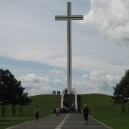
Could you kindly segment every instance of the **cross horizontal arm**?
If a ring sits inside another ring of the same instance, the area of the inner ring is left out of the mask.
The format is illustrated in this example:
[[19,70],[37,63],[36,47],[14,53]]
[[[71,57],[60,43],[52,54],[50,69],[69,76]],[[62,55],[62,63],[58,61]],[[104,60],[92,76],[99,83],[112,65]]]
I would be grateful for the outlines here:
[[56,14],[55,19],[56,20],[65,20],[69,19],[74,20],[83,20],[83,15],[73,15],[69,17],[66,15],[59,15],[57,16]]

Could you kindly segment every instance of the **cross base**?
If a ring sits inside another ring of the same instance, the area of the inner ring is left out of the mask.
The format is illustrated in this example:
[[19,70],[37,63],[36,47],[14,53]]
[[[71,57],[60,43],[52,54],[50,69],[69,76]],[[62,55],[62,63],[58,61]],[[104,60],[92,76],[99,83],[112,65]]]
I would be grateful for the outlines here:
[[[73,89],[72,87],[72,92],[69,94],[67,95],[75,95],[75,101],[74,99],[75,108],[75,112],[78,112],[78,105],[77,96],[77,92],[74,87]],[[63,90],[62,91],[61,104],[62,109],[64,105],[63,103],[64,101],[64,95],[68,93],[65,93],[65,90],[67,89],[65,89]],[[69,101],[69,100],[68,99],[68,101]],[[71,104],[72,104],[72,103],[71,102]]]

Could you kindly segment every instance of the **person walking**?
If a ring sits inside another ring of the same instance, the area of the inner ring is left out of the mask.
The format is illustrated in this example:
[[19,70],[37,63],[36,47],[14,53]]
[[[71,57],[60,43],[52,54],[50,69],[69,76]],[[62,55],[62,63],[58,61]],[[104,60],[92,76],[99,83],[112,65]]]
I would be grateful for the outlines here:
[[88,124],[88,120],[89,110],[86,104],[85,104],[83,109],[82,112],[84,116],[84,119],[85,125]]
[[59,109],[60,108],[56,107],[56,117],[59,116]]
[[73,101],[71,107],[72,105],[72,111],[76,110],[75,109],[75,103]]
[[38,120],[39,116],[39,107],[37,105],[34,112],[37,120]]

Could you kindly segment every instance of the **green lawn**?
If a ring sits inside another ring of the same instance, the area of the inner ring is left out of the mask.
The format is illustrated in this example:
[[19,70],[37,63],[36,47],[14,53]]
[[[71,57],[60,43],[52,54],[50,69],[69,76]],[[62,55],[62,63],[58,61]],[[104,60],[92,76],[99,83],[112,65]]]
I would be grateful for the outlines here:
[[94,115],[96,119],[97,119],[102,122],[111,127],[114,129],[128,129],[129,127],[129,114],[125,113],[127,114],[123,113],[117,112],[100,112],[98,113],[97,113]]
[[0,116],[0,129],[4,129],[8,127],[22,123],[29,120],[33,120],[35,117],[31,115],[25,114],[23,115],[12,115],[4,116]]
[[[90,115],[96,119],[97,119],[110,126],[114,129],[127,129],[129,128],[129,124],[128,120],[129,118],[129,114],[128,112],[124,113],[121,113],[121,106],[119,105],[115,105],[113,100],[112,100],[110,96],[99,94],[88,94],[82,95],[83,94],[79,95],[80,99],[80,107],[82,110],[85,103],[88,105],[88,106],[90,110]],[[19,104],[16,108],[16,115],[12,115],[11,112],[11,106],[6,106],[6,114],[7,115],[3,116],[0,115],[0,129],[4,129],[11,126],[27,121],[35,119],[34,112],[34,107],[38,105],[40,109],[40,117],[42,117],[50,114],[53,113],[53,108],[58,105],[60,105],[60,102],[56,101],[59,99],[57,95],[39,95],[35,96],[32,96],[33,102],[28,106],[24,106],[23,109],[23,113],[21,116],[19,113]],[[1,110],[1,105],[0,108]]]
[[[20,114],[19,109],[20,109],[20,105],[16,106],[16,115],[12,115],[12,111],[11,113],[12,107],[9,105],[5,106],[6,110],[5,116],[1,116],[0,114],[0,129],[4,129],[11,126],[21,123],[23,123],[23,122],[35,119],[34,110],[36,106],[39,106],[40,110],[40,117],[42,117],[50,114],[53,113],[53,108],[56,106],[60,105],[60,102],[57,101],[58,97],[60,98],[59,96],[55,95],[36,95],[38,96],[33,96],[31,97],[33,101],[29,106],[23,106],[23,114]],[[0,109],[1,111],[1,107],[0,105]]]
[[83,108],[83,105],[86,103],[88,106],[90,110],[90,115],[96,119],[106,124],[114,129],[127,129],[129,128],[129,124],[128,120],[129,118],[129,114],[128,112],[124,113],[121,113],[121,105],[115,105],[113,100],[112,100],[110,96],[99,94],[87,94],[85,95],[81,95],[81,108]]

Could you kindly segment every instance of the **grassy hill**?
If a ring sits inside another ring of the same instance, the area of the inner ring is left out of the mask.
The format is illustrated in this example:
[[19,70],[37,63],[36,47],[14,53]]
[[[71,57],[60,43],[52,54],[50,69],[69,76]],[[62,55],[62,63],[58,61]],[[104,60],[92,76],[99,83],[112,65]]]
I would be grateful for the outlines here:
[[[128,119],[129,115],[129,113],[128,112],[124,113],[121,113],[121,106],[119,105],[115,105],[113,100],[112,100],[110,96],[99,94],[86,94],[82,95],[78,95],[79,101],[79,106],[80,110],[79,110],[80,112],[82,108],[83,109],[84,104],[87,104],[89,108],[90,112],[90,115],[97,119],[114,128],[115,129],[128,129],[129,125]],[[33,101],[29,106],[23,106],[23,114],[20,114],[19,110],[19,106],[20,105],[16,106],[16,115],[12,115],[11,112],[11,107],[10,105],[6,106],[6,115],[4,116],[0,116],[0,129],[4,129],[7,127],[24,122],[30,120],[35,119],[34,112],[34,107],[38,105],[40,109],[40,117],[53,113],[53,108],[58,105],[60,105],[60,97],[56,95],[36,95],[38,96],[33,96],[30,98],[34,100]],[[0,108],[1,110],[1,105]]]
[[81,105],[80,108],[82,109],[85,103],[88,105],[90,111],[90,115],[96,119],[108,125],[109,126],[110,126],[114,129],[127,129],[129,128],[129,124],[128,120],[129,116],[129,112],[123,113],[121,113],[121,105],[115,105],[113,100],[112,100],[110,96],[101,94],[87,94],[83,95],[79,95],[81,102],[80,101]]
[[60,102],[61,104],[60,100],[61,100],[60,96],[54,95],[38,95],[36,96],[32,96],[31,98],[33,101],[31,105],[27,106],[26,105],[24,109],[23,107],[23,113],[27,114],[27,113],[35,115],[34,114],[34,110],[36,106],[39,106],[40,110],[40,116],[43,116],[53,113],[53,109],[55,106],[59,106],[61,105]]
[[53,109],[54,107],[59,105],[60,107],[60,96],[54,95],[35,95],[37,96],[33,96],[29,97],[34,101],[29,105],[27,106],[23,106],[22,108],[22,112],[24,113],[20,114],[20,107],[18,104],[16,107],[16,115],[12,115],[12,106],[10,105],[6,105],[5,108],[5,116],[1,116],[2,109],[2,105],[0,105],[0,129],[4,129],[11,126],[27,121],[35,119],[34,110],[36,106],[39,106],[40,110],[40,117],[42,117],[50,114],[53,113]]
[[85,95],[80,95],[81,99],[81,109],[83,108],[84,104],[88,104],[87,105],[89,108],[92,115],[96,114],[98,112],[103,112],[101,111],[108,112],[113,112],[111,111],[116,112],[120,112],[121,110],[121,109],[120,105],[116,105],[114,104],[114,100],[112,100],[110,96],[101,94],[83,94]]

